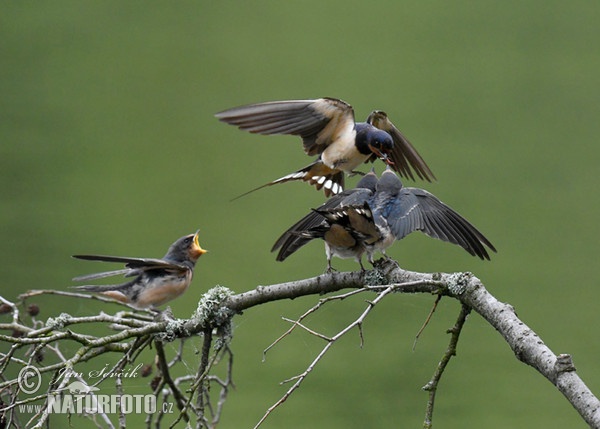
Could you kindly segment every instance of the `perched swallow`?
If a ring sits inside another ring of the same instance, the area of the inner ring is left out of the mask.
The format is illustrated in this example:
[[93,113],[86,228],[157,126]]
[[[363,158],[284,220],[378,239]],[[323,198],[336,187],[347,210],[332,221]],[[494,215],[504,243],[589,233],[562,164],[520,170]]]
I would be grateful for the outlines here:
[[384,111],[375,111],[370,114],[366,122],[356,122],[353,107],[342,100],[331,98],[320,98],[312,100],[300,100],[278,101],[254,104],[234,108],[215,114],[218,119],[246,131],[265,135],[278,134],[298,135],[302,138],[305,153],[310,156],[319,155],[317,160],[304,168],[275,180],[246,193],[272,185],[297,180],[307,181],[319,190],[323,187],[326,197],[341,192],[344,186],[344,174],[354,174],[357,167],[367,161],[373,162],[377,157],[383,160],[402,176],[414,180],[413,170],[419,178],[430,181],[436,178],[425,162],[413,146],[391,122]]
[[132,280],[118,285],[90,285],[74,286],[75,289],[99,293],[140,308],[153,307],[159,306],[183,294],[189,286],[192,280],[194,267],[199,257],[208,251],[198,244],[198,232],[182,237],[172,244],[162,259],[121,257],[115,256],[91,255],[73,255],[74,258],[88,260],[125,263],[126,268],[118,270],[86,275],[74,278],[73,281],[86,281],[119,275],[127,277],[136,277]]
[[[331,257],[356,258],[364,271],[361,261],[364,252],[372,264],[375,250],[385,254],[385,250],[395,242],[415,231],[420,231],[431,237],[461,246],[469,253],[482,259],[491,259],[486,247],[495,252],[495,248],[485,236],[464,218],[429,192],[416,188],[404,188],[399,178],[388,167],[376,184],[374,193],[369,196],[363,193],[366,198],[353,204],[339,204],[333,207],[322,206],[306,216],[312,219],[310,225],[303,230],[290,228],[279,240],[283,241],[277,260],[282,260],[312,239],[319,238],[325,240],[328,263],[327,271],[331,271]],[[315,216],[320,216],[320,220],[316,220]]]
[[[354,257],[362,267],[361,257],[364,252],[363,246],[355,247],[356,238],[351,230],[347,231],[343,228],[333,227],[329,232],[326,213],[343,207],[356,206],[362,204],[374,195],[378,178],[372,170],[358,181],[356,188],[344,191],[332,197],[317,209],[313,210],[293,225],[278,238],[271,250],[273,252],[279,249],[276,261],[282,261],[314,238],[324,238],[328,263],[327,272],[332,271],[331,260],[332,255],[349,258]],[[336,243],[343,243],[343,246],[336,246]],[[345,247],[354,250],[344,250]]]
[[372,214],[366,202],[363,206],[346,206],[330,209],[315,210],[325,220],[321,224],[299,234],[299,236],[308,241],[315,238],[322,238],[325,243],[327,262],[326,272],[332,272],[331,258],[336,256],[343,259],[353,258],[359,263],[361,270],[365,271],[362,261],[362,256],[370,246],[373,246],[382,239],[381,233],[373,222]]

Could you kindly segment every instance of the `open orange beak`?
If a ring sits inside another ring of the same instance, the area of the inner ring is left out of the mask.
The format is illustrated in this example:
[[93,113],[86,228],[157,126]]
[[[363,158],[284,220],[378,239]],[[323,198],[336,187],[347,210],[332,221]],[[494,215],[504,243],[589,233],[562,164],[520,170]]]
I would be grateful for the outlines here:
[[203,249],[200,245],[198,240],[199,230],[194,235],[192,252],[198,257],[209,251],[204,249]]

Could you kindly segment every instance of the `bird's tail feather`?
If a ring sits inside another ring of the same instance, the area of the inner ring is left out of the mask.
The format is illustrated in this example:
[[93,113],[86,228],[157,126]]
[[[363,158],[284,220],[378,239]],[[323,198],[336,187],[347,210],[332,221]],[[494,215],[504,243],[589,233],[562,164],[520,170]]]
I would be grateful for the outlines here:
[[124,269],[103,272],[78,276],[72,279],[73,281],[78,282],[94,280],[113,276],[122,275],[126,275],[132,272],[132,270],[128,268]]
[[244,193],[232,199],[231,201],[236,200],[253,192],[266,187],[291,181],[297,181],[301,180],[307,182],[318,190],[324,189],[326,197],[337,194],[343,191],[344,183],[344,172],[332,169],[323,164],[319,159],[309,165],[295,172],[288,174],[273,181],[260,186]]
[[71,286],[71,288],[77,290],[81,291],[101,293],[101,292],[118,291],[124,289],[129,286],[131,282],[115,285],[87,285]]

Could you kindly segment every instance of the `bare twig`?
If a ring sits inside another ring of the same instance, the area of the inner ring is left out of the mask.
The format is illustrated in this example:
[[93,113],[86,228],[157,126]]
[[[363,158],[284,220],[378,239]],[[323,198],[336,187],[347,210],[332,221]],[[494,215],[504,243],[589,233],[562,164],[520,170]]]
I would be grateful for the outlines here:
[[[358,318],[351,323],[332,337],[328,337],[307,328],[298,321],[291,322],[296,326],[299,326],[318,338],[325,340],[326,344],[321,351],[309,365],[304,372],[284,381],[281,383],[294,382],[294,383],[277,402],[270,407],[259,421],[253,428],[256,429],[263,423],[276,408],[286,401],[312,371],[323,357],[338,340],[354,328],[358,328],[362,346],[363,341],[362,332],[362,326],[367,316],[372,310],[385,296],[399,288],[403,287],[403,285],[391,285],[380,291],[375,299],[371,301],[367,301],[367,307]],[[321,303],[312,308],[301,316],[302,319],[316,310]],[[334,297],[331,299],[342,299],[348,296]]]
[[182,417],[187,422],[191,421],[188,414],[187,415],[185,404],[188,401],[176,385],[171,377],[162,342],[159,340],[155,340],[154,344],[157,352],[157,362],[162,378],[169,387],[172,393]]
[[447,349],[438,365],[432,378],[422,389],[429,392],[429,396],[426,409],[426,414],[423,427],[426,429],[432,428],[432,423],[435,397],[437,392],[437,387],[447,365],[452,357],[456,355],[456,349],[460,334],[468,315],[472,309],[463,304],[457,320],[454,326],[447,331],[452,335]]
[[[126,427],[126,416],[124,412],[122,404],[119,404],[118,410],[118,414],[119,428],[121,429],[125,429]],[[121,377],[116,377],[115,382],[116,391],[118,396],[122,397],[124,392],[123,391],[122,381]]]
[[205,383],[208,381],[207,378],[210,356],[210,352],[212,343],[212,329],[207,329],[203,332],[204,336],[201,354],[201,361],[197,373],[196,379],[192,387],[192,391],[200,390],[197,396],[197,406],[201,414],[206,426],[208,421],[205,414],[205,410],[207,403],[210,404],[210,398]]
[[443,295],[439,294],[438,294],[430,311],[425,321],[415,336],[412,349],[414,353],[417,343],[421,335],[431,320],[432,317]]

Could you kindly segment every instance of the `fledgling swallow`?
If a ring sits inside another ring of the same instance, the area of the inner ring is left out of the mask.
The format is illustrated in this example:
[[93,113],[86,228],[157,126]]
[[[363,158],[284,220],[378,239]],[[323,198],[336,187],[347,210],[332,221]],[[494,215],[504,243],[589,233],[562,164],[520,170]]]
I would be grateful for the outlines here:
[[80,276],[72,280],[77,282],[88,281],[122,274],[126,277],[136,277],[132,280],[118,285],[90,285],[74,286],[75,289],[91,292],[97,292],[139,308],[156,307],[161,305],[178,297],[187,290],[192,280],[194,267],[199,257],[208,251],[200,246],[198,240],[198,232],[180,238],[170,246],[164,257],[160,259],[146,258],[137,258],[97,255],[73,255],[74,258],[87,260],[125,263],[125,268],[123,269]]
[[381,233],[373,221],[371,212],[366,202],[363,207],[359,206],[342,206],[338,208],[315,210],[324,220],[321,224],[298,234],[307,241],[316,238],[322,238],[325,243],[327,262],[327,274],[333,270],[331,263],[333,255],[342,259],[354,258],[359,264],[361,271],[365,271],[362,261],[362,255],[367,251],[368,247],[373,245],[382,239]]
[[[285,231],[277,240],[270,251],[279,251],[275,260],[282,261],[313,239],[318,238],[324,238],[328,262],[327,272],[332,271],[331,258],[334,254],[338,255],[345,254],[349,257],[355,257],[362,267],[361,257],[364,252],[362,243],[359,247],[355,247],[353,232],[345,232],[340,228],[335,228],[331,231],[321,229],[327,226],[325,213],[344,207],[359,205],[368,200],[375,192],[378,179],[373,170],[360,179],[355,188],[344,191],[330,198],[317,209],[313,210]],[[335,242],[343,242],[344,246],[354,250],[342,250]],[[325,239],[326,233],[329,240]]]
[[319,155],[318,159],[306,167],[268,183],[243,195],[270,185],[297,180],[302,180],[308,182],[319,190],[323,188],[326,196],[339,193],[344,189],[344,174],[354,174],[357,167],[363,163],[380,158],[389,165],[402,176],[414,180],[414,173],[421,179],[431,181],[436,178],[428,166],[413,146],[393,124],[384,111],[375,111],[370,114],[366,122],[356,122],[353,107],[340,99],[324,97],[319,99],[305,100],[276,101],[247,105],[226,110],[215,115],[220,120],[246,131],[265,135],[278,134],[299,135],[302,139],[305,153],[310,156]]
[[[282,260],[315,237],[325,240],[328,263],[327,272],[331,271],[331,257],[355,258],[364,270],[361,260],[363,253],[367,254],[369,262],[373,264],[373,255],[377,250],[382,253],[396,241],[415,231],[420,231],[431,237],[458,245],[474,256],[489,260],[490,256],[485,246],[496,253],[496,250],[489,240],[474,226],[463,217],[432,194],[420,188],[405,188],[394,172],[388,167],[376,184],[374,192],[353,204],[339,204],[334,207],[320,207],[307,216],[311,217],[310,226],[304,229],[287,230],[281,238],[283,242],[277,260]],[[321,216],[319,221],[315,216]],[[289,249],[286,253],[283,249]]]

